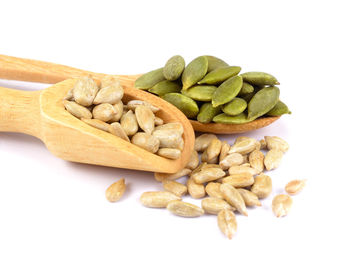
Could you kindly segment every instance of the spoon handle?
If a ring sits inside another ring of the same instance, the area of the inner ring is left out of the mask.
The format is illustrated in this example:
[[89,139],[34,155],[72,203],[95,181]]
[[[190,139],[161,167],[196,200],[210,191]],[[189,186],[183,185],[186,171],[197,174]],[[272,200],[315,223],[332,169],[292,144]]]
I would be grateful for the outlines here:
[[40,91],[28,92],[16,90],[0,87],[0,132],[18,132],[28,134],[40,138],[41,134],[40,119],[40,114],[39,101]]
[[[63,65],[47,62],[21,58],[13,57],[4,55],[0,55],[0,78],[4,79],[26,81],[32,82],[47,83],[53,84],[70,78],[79,77],[88,75],[95,79],[95,80],[99,80],[107,74],[96,73],[75,68]],[[135,80],[137,76],[119,75],[118,76],[122,84],[129,84]]]

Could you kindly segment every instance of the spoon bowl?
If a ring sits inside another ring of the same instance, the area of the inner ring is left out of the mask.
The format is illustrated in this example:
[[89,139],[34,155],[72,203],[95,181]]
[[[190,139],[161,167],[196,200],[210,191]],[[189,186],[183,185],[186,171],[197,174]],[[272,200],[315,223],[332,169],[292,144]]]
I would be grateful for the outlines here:
[[145,92],[134,89],[125,84],[127,79],[122,83],[125,94],[123,98],[125,102],[135,99],[146,101],[161,109],[156,114],[166,122],[181,122],[184,128],[184,148],[180,158],[176,160],[167,159],[151,153],[116,136],[90,126],[86,124],[66,111],[63,105],[63,98],[74,85],[77,79],[68,79],[41,91],[27,92],[4,88],[0,87],[0,131],[25,133],[36,137],[42,140],[50,151],[56,156],[65,160],[82,163],[130,169],[168,173],[173,173],[183,168],[188,162],[194,146],[194,134],[192,126],[184,115],[177,108],[157,97]]

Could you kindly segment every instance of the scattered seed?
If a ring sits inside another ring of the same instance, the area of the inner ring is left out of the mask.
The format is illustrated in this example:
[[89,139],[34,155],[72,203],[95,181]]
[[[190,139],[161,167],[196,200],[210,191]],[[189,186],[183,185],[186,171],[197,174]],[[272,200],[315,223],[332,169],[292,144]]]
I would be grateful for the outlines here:
[[289,147],[288,143],[286,141],[279,137],[275,136],[265,136],[265,139],[267,147],[270,150],[274,149],[279,150],[285,153],[286,152],[288,151]]
[[197,151],[193,150],[189,161],[186,166],[186,168],[188,168],[192,170],[196,169],[197,168],[199,163],[199,159]]
[[220,189],[221,184],[217,182],[211,182],[207,184],[205,188],[206,193],[211,197],[220,199],[224,199],[224,197]]
[[236,209],[237,209],[237,211],[246,216],[248,216],[248,214],[246,208],[245,203],[242,197],[236,188],[235,188],[231,185],[226,183],[222,183],[220,187],[220,191],[222,192],[225,199],[228,203]]
[[123,195],[126,189],[125,180],[124,178],[123,178],[109,186],[106,191],[105,194],[108,201],[113,202],[119,201]]
[[259,150],[255,150],[249,154],[249,162],[252,168],[256,169],[259,173],[263,172],[264,168],[264,154]]
[[252,138],[245,138],[238,141],[236,140],[235,144],[232,146],[229,152],[229,154],[234,153],[239,153],[243,155],[247,154],[255,150],[256,146],[256,140]]
[[229,168],[229,175],[231,175],[243,173],[249,173],[253,176],[257,175],[259,173],[256,169],[249,166],[249,163],[246,167],[246,164],[242,164],[244,165],[237,166],[233,166]]
[[283,156],[283,152],[279,150],[275,149],[273,149],[268,151],[264,159],[264,164],[266,168],[268,171],[277,168],[280,164]]
[[237,166],[242,164],[244,160],[242,155],[238,153],[233,153],[229,154],[219,163],[220,167],[224,170],[226,170],[233,166]]
[[272,209],[276,217],[281,217],[286,216],[289,212],[292,206],[293,201],[291,197],[288,195],[284,194],[280,194],[280,195],[275,196],[272,202]]
[[206,150],[207,154],[208,161],[218,157],[221,151],[221,141],[218,139],[213,139],[209,144]]
[[207,182],[216,180],[225,176],[227,174],[220,168],[203,168],[200,172],[193,174],[192,177],[195,183],[200,184]]
[[202,208],[203,208],[206,213],[211,214],[217,215],[221,210],[226,209],[232,210],[234,211],[233,207],[228,203],[225,200],[217,198],[212,198],[212,197],[210,198],[206,198],[201,201]]
[[180,197],[184,196],[187,192],[187,187],[184,185],[178,182],[169,180],[164,180],[163,182],[162,180],[163,186],[163,187],[165,190],[170,192],[173,193],[179,197]]
[[230,149],[230,145],[226,142],[228,141],[222,141],[222,145],[220,154],[219,159],[220,162],[227,156]]
[[224,209],[219,212],[217,217],[218,223],[218,225],[223,234],[229,238],[230,239],[232,239],[233,235],[236,233],[237,229],[237,224],[235,215],[232,211],[227,209]]
[[267,145],[265,139],[262,139],[259,141],[261,146],[260,147],[261,150],[263,150],[267,148]]
[[193,180],[192,178],[189,178],[186,184],[187,184],[188,193],[189,193],[192,198],[197,199],[205,197],[206,194],[204,185],[202,184],[196,184]]
[[226,183],[231,185],[237,188],[242,187],[246,187],[252,185],[254,182],[254,178],[251,173],[247,172],[242,172],[240,173],[236,173],[226,177],[222,179],[222,183]]
[[169,211],[178,216],[185,217],[198,217],[203,215],[204,214],[204,210],[201,208],[195,205],[185,202],[179,201],[175,201],[175,200],[168,203],[167,208]]
[[306,180],[292,180],[294,181],[290,181],[285,187],[285,191],[289,194],[291,195],[295,195],[299,193],[305,186],[305,184]]
[[203,152],[208,147],[211,140],[216,139],[217,139],[216,135],[212,134],[203,134],[199,136],[195,139],[195,144],[194,149],[198,152]]
[[140,200],[143,205],[147,207],[156,208],[165,208],[170,203],[168,202],[180,200],[182,198],[170,192],[166,191],[151,191],[149,192],[144,192],[141,196]]
[[260,203],[259,199],[256,194],[248,190],[242,188],[238,188],[240,189],[237,189],[241,195],[244,201],[246,206],[248,207],[253,206],[261,206],[261,201]]
[[272,190],[272,181],[270,177],[269,176],[262,173],[255,177],[254,183],[251,188],[251,192],[255,193],[258,197],[260,199],[266,198],[267,197],[271,194]]

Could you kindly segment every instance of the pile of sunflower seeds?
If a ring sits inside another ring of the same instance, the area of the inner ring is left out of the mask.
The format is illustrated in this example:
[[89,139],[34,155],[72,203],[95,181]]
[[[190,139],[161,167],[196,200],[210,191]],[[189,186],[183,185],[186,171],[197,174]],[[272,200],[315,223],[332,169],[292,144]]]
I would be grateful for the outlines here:
[[178,159],[181,155],[181,151],[183,150],[184,142],[182,137],[184,129],[181,123],[164,123],[162,119],[156,116],[156,112],[160,109],[147,102],[139,100],[132,100],[126,103],[122,101],[124,95],[124,91],[118,79],[113,76],[108,76],[103,79],[102,78],[100,88],[92,78],[88,77],[83,77],[78,79],[73,89],[70,90],[64,99],[63,104],[68,112],[87,124],[98,129],[112,134],[124,140],[132,143],[150,152],[169,159]]
[[[218,227],[230,240],[236,232],[237,226],[235,212],[248,216],[247,207],[261,206],[260,200],[268,197],[272,191],[272,178],[263,172],[278,168],[284,154],[289,148],[288,142],[276,136],[266,136],[261,141],[248,137],[238,137],[232,146],[225,141],[221,141],[214,134],[202,134],[196,138],[195,147],[190,160],[185,168],[174,174],[155,173],[155,179],[163,184],[164,191],[154,191],[142,193],[141,202],[144,206],[154,208],[166,208],[175,215],[185,217],[198,217],[207,214],[217,215]],[[282,217],[288,214],[292,205],[292,198],[288,195],[294,195],[300,192],[305,185],[305,180],[293,180],[286,185],[285,190],[288,194],[280,194],[274,197],[272,204],[272,210],[277,217]],[[182,201],[182,197],[188,193],[193,199],[202,199],[200,207],[190,203]],[[174,180],[187,176],[186,185]]]

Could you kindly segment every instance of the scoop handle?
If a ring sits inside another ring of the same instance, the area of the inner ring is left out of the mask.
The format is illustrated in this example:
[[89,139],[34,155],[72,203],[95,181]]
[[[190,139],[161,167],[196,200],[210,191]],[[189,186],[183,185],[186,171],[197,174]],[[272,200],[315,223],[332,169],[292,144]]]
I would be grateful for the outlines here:
[[40,91],[30,92],[32,91],[22,91],[16,90],[0,87],[0,132],[18,132],[27,134],[41,138],[40,113],[39,101]]
[[[67,79],[89,75],[96,80],[99,80],[107,74],[96,73],[75,68],[63,65],[47,62],[29,59],[8,56],[4,55],[0,55],[0,78],[4,79],[13,80],[27,81],[31,82],[48,83],[53,84]],[[135,76],[119,75],[118,76],[123,85],[129,84],[135,80]]]

